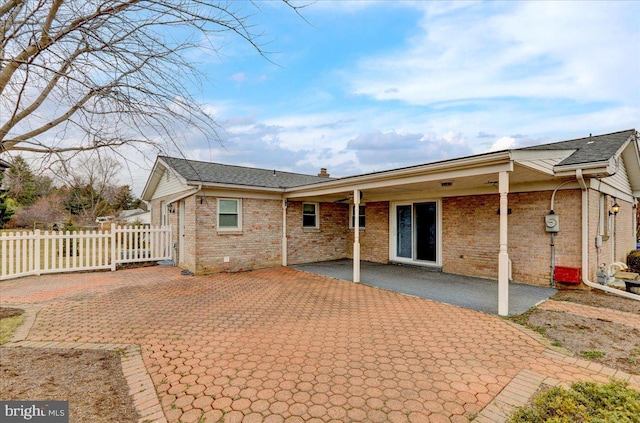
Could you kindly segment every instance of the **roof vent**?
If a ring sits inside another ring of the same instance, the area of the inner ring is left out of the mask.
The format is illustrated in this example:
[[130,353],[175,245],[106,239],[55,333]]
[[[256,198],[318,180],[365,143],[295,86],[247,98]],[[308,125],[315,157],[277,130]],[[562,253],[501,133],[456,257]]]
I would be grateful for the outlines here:
[[453,185],[453,181],[442,181],[441,183],[441,187],[451,187]]
[[317,176],[322,177],[330,178],[330,174],[328,173],[326,168],[321,168],[321,169]]

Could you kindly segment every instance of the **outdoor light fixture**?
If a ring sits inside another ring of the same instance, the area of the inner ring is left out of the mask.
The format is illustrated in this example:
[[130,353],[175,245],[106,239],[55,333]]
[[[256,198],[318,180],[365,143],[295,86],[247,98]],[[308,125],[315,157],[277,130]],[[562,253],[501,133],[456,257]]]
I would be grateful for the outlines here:
[[614,197],[614,202],[611,208],[611,211],[609,211],[609,215],[614,215],[614,216],[618,214],[620,210],[620,207]]
[[174,213],[175,210],[174,207],[173,203],[170,203],[167,207],[168,212],[170,213]]

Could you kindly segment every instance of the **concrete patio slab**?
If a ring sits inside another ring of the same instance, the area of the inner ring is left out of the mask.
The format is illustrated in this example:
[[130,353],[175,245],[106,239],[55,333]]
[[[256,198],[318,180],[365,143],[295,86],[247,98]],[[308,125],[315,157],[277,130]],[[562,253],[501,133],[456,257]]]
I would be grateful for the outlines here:
[[[494,409],[481,413],[491,403],[504,412],[502,390],[519,385],[518,376],[535,374],[534,380],[556,380],[563,383],[578,380],[607,381],[612,370],[554,352],[529,335],[496,316],[287,268],[195,277],[181,276],[178,268],[154,267],[106,273],[90,273],[27,278],[0,283],[0,304],[36,304],[42,308],[22,345],[53,345],[57,343],[137,345],[168,422],[343,422],[466,422],[474,416],[493,415]],[[638,386],[638,376],[618,374]]]
[[[411,295],[469,309],[498,315],[498,288],[497,281],[460,275],[449,274],[415,266],[389,265],[362,261],[361,266],[361,284]],[[523,313],[530,308],[554,295],[556,290],[552,288],[515,283],[509,283],[509,316]],[[352,268],[352,260],[337,260],[323,262],[303,264],[291,266],[296,269],[331,277],[347,281],[353,281]]]

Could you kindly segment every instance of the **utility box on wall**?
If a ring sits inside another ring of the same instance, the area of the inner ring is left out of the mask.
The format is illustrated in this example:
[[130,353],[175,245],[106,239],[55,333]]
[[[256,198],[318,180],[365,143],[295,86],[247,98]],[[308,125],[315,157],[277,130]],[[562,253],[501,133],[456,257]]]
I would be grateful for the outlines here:
[[554,233],[559,232],[559,216],[555,214],[548,214],[545,218],[545,228],[546,232],[552,232]]
[[581,284],[581,268],[560,266],[556,266],[554,270],[554,281],[563,283],[574,284]]

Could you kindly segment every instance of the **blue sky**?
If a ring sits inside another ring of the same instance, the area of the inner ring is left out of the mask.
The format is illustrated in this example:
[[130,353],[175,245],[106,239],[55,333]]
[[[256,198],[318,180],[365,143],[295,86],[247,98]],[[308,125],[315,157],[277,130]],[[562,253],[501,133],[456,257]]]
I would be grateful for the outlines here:
[[[318,1],[301,11],[308,23],[279,3],[257,2],[262,12],[250,19],[264,35],[261,40],[272,64],[239,38],[225,37],[219,56],[192,51],[192,59],[207,77],[193,93],[221,123],[220,138],[223,144],[209,143],[194,135],[177,150],[167,152],[193,159],[315,174],[323,166],[334,176],[344,176],[510,148],[640,127],[640,1],[581,2],[476,2]],[[139,195],[144,182],[135,177],[130,182]],[[147,157],[147,169],[155,157]]]

